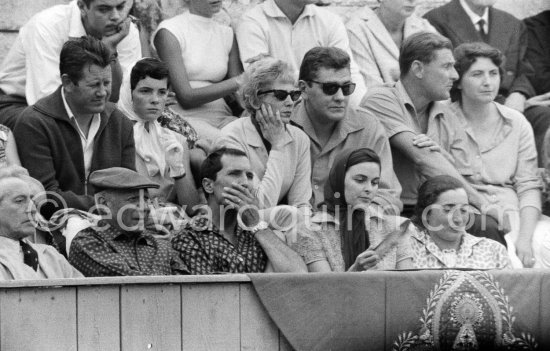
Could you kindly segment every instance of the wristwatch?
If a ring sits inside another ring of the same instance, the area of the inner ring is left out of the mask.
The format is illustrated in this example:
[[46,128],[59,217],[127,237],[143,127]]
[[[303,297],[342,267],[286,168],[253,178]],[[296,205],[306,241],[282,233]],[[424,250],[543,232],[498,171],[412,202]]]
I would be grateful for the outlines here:
[[269,227],[268,223],[264,221],[260,221],[256,226],[250,229],[251,232],[255,234],[259,231],[267,229]]

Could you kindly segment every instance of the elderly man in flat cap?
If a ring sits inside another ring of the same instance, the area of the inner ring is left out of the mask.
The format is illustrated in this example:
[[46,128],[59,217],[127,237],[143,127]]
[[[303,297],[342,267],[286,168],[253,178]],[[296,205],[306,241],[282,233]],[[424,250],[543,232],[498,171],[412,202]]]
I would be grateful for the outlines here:
[[102,218],[97,225],[80,231],[71,242],[70,249],[69,261],[86,276],[125,276],[148,275],[168,275],[182,273],[179,259],[172,249],[168,241],[155,237],[153,232],[145,229],[145,222],[149,212],[146,202],[148,198],[147,189],[160,186],[134,171],[124,168],[114,167],[93,172],[89,178],[89,182],[96,188],[95,199],[97,211],[101,213]]

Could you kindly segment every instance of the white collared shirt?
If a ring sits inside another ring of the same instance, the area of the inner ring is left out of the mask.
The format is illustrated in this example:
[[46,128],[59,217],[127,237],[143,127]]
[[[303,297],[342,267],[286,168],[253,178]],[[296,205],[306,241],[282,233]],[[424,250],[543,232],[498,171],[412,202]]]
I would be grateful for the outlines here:
[[[78,38],[86,35],[77,1],[72,1],[67,4],[57,5],[40,12],[34,16],[21,28],[17,37],[0,68],[0,89],[6,94],[26,97],[28,105],[33,105],[37,100],[54,92],[61,83],[59,71],[59,58],[62,46],[69,38]],[[141,56],[141,45],[137,27],[132,24],[128,35],[117,45],[118,59],[124,72],[128,71]]]
[[484,27],[484,31],[487,35],[489,32],[489,7],[486,7],[482,16],[480,16],[473,12],[466,2],[465,0],[459,0],[459,1],[461,5],[464,9],[466,13],[471,20],[474,25],[475,29],[479,31],[479,27],[478,23],[481,18],[485,21]]
[[93,154],[94,142],[95,137],[98,132],[100,125],[101,120],[100,118],[100,114],[94,114],[89,128],[88,135],[85,135],[78,123],[66,100],[65,95],[64,89],[63,87],[61,93],[64,106],[69,118],[76,128],[80,136],[82,146],[84,163],[85,171],[85,177],[87,178],[89,174],[91,166],[92,158]]
[[353,58],[346,29],[340,17],[335,13],[312,4],[307,5],[294,24],[290,20],[282,11],[274,0],[267,0],[245,12],[239,21],[235,32],[239,46],[240,58],[245,68],[250,64],[246,62],[259,55],[264,54],[289,63],[297,79],[300,66],[305,53],[316,46],[335,46],[347,52],[351,59],[351,80],[357,84],[355,91],[350,97],[350,103],[358,105],[366,91],[365,83]]

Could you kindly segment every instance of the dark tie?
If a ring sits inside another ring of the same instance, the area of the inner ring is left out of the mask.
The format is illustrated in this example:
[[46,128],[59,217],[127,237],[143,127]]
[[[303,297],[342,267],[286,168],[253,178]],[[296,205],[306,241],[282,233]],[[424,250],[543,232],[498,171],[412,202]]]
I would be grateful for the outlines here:
[[23,253],[24,263],[32,268],[36,271],[37,271],[38,265],[38,255],[36,251],[28,244],[21,240],[20,243]]
[[485,27],[484,27],[486,23],[484,19],[481,19],[477,22],[478,26],[478,31],[482,40],[487,43],[488,41],[488,35],[485,30]]

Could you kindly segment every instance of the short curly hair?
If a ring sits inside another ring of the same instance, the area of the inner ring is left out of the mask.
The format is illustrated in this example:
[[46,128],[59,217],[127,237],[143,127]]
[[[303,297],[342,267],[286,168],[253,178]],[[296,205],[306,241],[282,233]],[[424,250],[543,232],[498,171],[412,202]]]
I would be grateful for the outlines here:
[[289,64],[284,61],[272,58],[263,58],[251,64],[245,72],[243,82],[240,91],[240,95],[246,110],[253,116],[260,105],[260,101],[257,93],[270,88],[276,80],[280,80],[294,84],[296,81],[295,74]]
[[454,66],[460,78],[454,81],[451,91],[451,101],[461,101],[461,91],[458,87],[464,75],[477,60],[479,58],[487,58],[491,60],[496,67],[497,65],[501,80],[503,76],[503,70],[502,65],[504,61],[504,56],[501,51],[483,42],[474,42],[470,43],[464,43],[455,48],[454,55],[456,61]]

